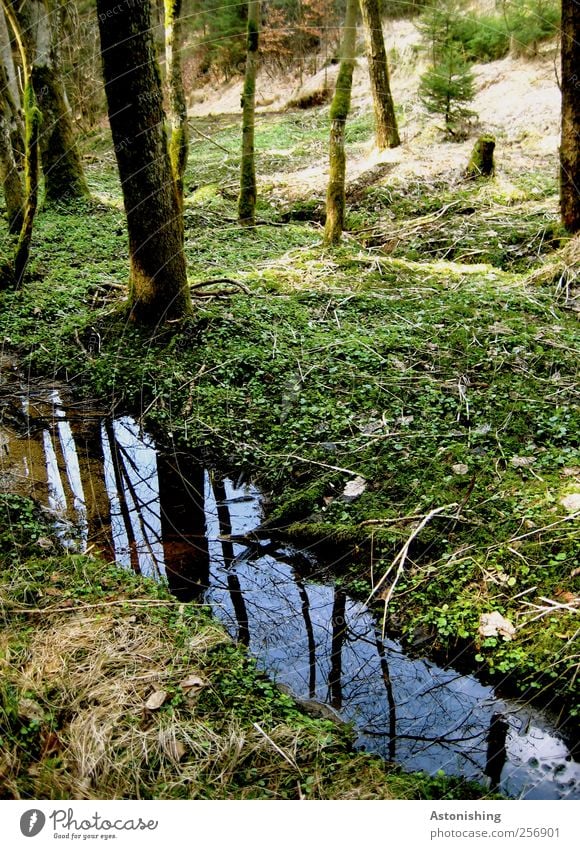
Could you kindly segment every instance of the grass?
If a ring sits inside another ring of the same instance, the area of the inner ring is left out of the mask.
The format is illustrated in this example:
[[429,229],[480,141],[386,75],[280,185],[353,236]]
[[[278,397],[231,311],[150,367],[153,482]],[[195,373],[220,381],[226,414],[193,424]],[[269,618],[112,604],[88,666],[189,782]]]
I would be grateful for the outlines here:
[[[244,652],[232,644],[202,606],[178,604],[161,586],[146,579],[137,580],[115,566],[107,566],[92,557],[66,554],[53,541],[52,556],[43,555],[50,531],[30,501],[14,496],[0,498],[1,527],[11,528],[0,540],[0,618],[3,626],[0,642],[0,722],[2,798],[35,799],[192,799],[298,799],[479,798],[483,789],[441,776],[406,775],[376,758],[352,751],[350,729],[309,717],[259,672]],[[158,694],[157,706],[149,700]]]
[[[248,230],[235,225],[234,162],[206,139],[192,146],[186,209],[186,248],[192,281],[230,275],[246,285],[251,293],[196,300],[194,317],[148,335],[128,322],[122,300],[128,265],[119,191],[106,147],[89,175],[96,202],[71,209],[45,208],[38,217],[26,285],[1,294],[4,336],[31,373],[70,378],[79,392],[121,412],[148,410],[144,421],[159,439],[201,454],[230,471],[246,469],[271,497],[270,521],[280,534],[321,549],[339,582],[363,599],[409,537],[418,518],[448,504],[416,537],[386,614],[387,627],[408,645],[427,634],[432,653],[528,697],[537,697],[573,720],[579,711],[577,531],[562,499],[579,489],[576,326],[572,248],[557,224],[557,185],[552,178],[517,171],[477,185],[390,182],[366,189],[351,212],[352,230],[337,250],[323,250],[319,225],[305,220],[284,224],[291,204],[267,186],[269,171],[263,172],[259,228]],[[111,752],[144,753],[128,787],[110,763],[89,780],[108,784],[107,793],[297,796],[307,787],[285,761],[279,780],[272,775],[281,765],[254,720],[296,761],[302,744],[315,797],[407,792],[398,783],[376,790],[386,774],[376,762],[357,761],[342,741],[330,756],[346,783],[331,776],[320,740],[330,729],[312,726],[258,677],[241,651],[219,642],[169,666],[157,682],[179,699],[179,682],[189,670],[212,683],[199,694],[199,705],[232,722],[202,741],[177,730],[168,704],[153,716],[151,728],[139,724],[146,692],[135,684],[134,654],[116,654],[114,634],[138,640],[131,622],[115,608],[96,620],[95,640],[123,669],[120,701],[126,708],[109,727],[106,708],[100,714]],[[15,693],[26,687],[31,644],[40,657],[54,643],[74,648],[71,676],[55,694],[56,704],[70,703],[77,683],[74,658],[83,658],[82,637],[68,614],[45,619],[51,638],[19,623],[9,640],[24,647],[12,672]],[[172,641],[198,628],[217,632],[199,611],[168,606],[139,617],[153,670],[163,669],[163,642],[176,657]],[[293,112],[265,121],[262,131],[269,146],[294,151],[286,159],[287,170],[302,167],[308,146],[322,139],[325,117],[322,109],[300,133]],[[102,566],[75,558],[64,561],[76,594],[97,592]],[[480,616],[497,610],[517,627],[513,641],[479,635]],[[175,776],[175,741],[190,747],[202,771],[185,786]],[[234,150],[234,127],[225,121],[204,128],[220,143]],[[87,327],[96,327],[103,338],[100,356],[89,359],[82,344]],[[340,497],[347,480],[363,475],[367,490],[353,502]],[[244,712],[261,680],[272,692],[250,717]],[[41,585],[63,568],[34,554]],[[110,578],[139,596],[159,598],[161,590]],[[8,771],[18,790],[29,762]],[[37,671],[30,697],[46,707]],[[410,793],[435,791],[421,779],[410,779]],[[60,793],[82,792],[66,771]],[[89,711],[77,720],[85,735],[93,722]],[[368,129],[363,120],[350,143],[355,146]],[[233,656],[240,671],[224,676]],[[28,604],[39,604],[35,580]],[[210,772],[219,752],[220,773]]]

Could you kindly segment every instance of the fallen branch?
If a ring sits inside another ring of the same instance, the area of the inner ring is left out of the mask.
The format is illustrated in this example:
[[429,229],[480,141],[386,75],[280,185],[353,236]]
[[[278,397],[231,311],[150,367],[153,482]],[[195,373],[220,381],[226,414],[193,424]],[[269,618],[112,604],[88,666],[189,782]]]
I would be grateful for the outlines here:
[[[239,289],[248,295],[251,294],[250,289],[244,284],[238,281],[228,278],[215,278],[210,280],[195,282],[190,284],[190,290],[197,290],[218,284],[225,284]],[[205,293],[200,293],[197,297],[204,297],[223,296],[233,294],[226,290],[219,290]]]
[[377,584],[370,593],[365,603],[367,605],[383,584],[394,569],[397,568],[397,572],[384,600],[384,610],[382,631],[384,639],[387,608],[397,583],[403,572],[410,546],[412,542],[433,517],[453,507],[458,507],[456,502],[432,510],[424,516],[422,520],[412,532],[398,553]]
[[92,609],[108,607],[119,605],[160,606],[174,606],[184,604],[180,601],[171,601],[142,599],[124,599],[115,601],[81,605],[61,607],[29,608],[9,602],[0,599],[0,609],[4,607],[19,614],[24,614],[31,615],[36,614],[71,613]]

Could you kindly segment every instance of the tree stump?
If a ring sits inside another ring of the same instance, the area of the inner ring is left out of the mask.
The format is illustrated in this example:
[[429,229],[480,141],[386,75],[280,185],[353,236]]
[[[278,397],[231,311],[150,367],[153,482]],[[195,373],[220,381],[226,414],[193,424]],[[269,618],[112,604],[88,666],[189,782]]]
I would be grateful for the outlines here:
[[494,158],[495,140],[493,136],[485,135],[478,139],[473,149],[469,162],[465,171],[465,177],[468,179],[475,179],[479,177],[489,177],[493,175],[494,171]]

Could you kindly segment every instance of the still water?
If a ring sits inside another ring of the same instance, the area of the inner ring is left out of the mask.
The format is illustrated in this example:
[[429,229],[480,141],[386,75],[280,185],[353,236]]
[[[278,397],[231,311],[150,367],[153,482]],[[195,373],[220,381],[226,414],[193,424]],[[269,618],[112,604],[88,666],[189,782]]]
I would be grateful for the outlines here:
[[409,657],[395,640],[383,639],[374,613],[333,584],[316,579],[319,565],[309,552],[266,540],[240,539],[261,524],[261,495],[253,485],[239,485],[212,475],[187,454],[158,451],[153,440],[128,416],[112,420],[90,409],[67,402],[64,388],[40,386],[19,397],[20,408],[3,419],[0,482],[3,490],[25,492],[37,498],[49,510],[63,545],[80,550],[93,546],[123,566],[146,576],[167,581],[176,597],[185,601],[203,597],[234,639],[246,645],[261,669],[290,691],[310,709],[339,721],[352,722],[357,735],[357,745],[402,765],[406,770],[442,771],[482,782],[510,796],[531,799],[580,798],[580,768],[550,717],[520,701],[504,699],[471,676],[438,666],[425,657]]

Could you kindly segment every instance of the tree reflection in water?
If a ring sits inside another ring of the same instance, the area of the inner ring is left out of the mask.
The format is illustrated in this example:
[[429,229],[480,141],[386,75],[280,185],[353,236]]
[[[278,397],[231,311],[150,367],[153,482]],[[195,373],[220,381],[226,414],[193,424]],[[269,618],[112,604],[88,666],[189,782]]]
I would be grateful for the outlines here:
[[[338,588],[306,579],[308,559],[294,548],[244,540],[244,536],[261,522],[260,494],[251,486],[236,489],[230,481],[213,478],[186,455],[157,453],[153,441],[128,417],[101,423],[97,450],[87,448],[87,428],[68,428],[60,413],[43,433],[46,490],[53,509],[61,516],[69,508],[69,520],[77,525],[81,546],[98,536],[99,524],[108,526],[116,561],[145,575],[165,576],[174,594],[186,602],[205,590],[205,599],[235,639],[248,646],[261,668],[290,688],[298,698],[327,705],[358,730],[358,744],[412,770],[442,771],[484,781],[508,794],[536,798],[579,798],[580,772],[564,743],[542,715],[522,703],[500,699],[472,677],[438,667],[427,659],[407,657],[395,641],[383,639],[371,611]],[[52,397],[53,411],[60,410],[60,398]],[[101,457],[100,470],[94,458]],[[83,438],[84,451],[77,448]],[[106,489],[107,503],[101,501]]]

